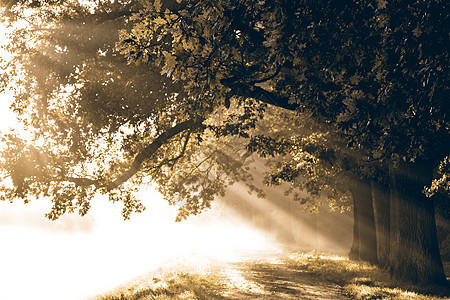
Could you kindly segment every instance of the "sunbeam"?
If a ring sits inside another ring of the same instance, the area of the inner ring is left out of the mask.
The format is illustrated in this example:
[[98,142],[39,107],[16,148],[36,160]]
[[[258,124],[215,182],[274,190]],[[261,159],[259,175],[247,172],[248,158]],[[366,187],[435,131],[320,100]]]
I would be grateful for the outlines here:
[[306,251],[316,250],[345,255],[349,248],[352,236],[351,235],[352,221],[349,214],[330,211],[326,204],[320,207],[318,212],[313,212],[305,211],[305,207],[299,203],[294,202],[288,197],[284,196],[282,191],[275,189],[266,189],[266,198],[259,198],[254,195],[249,195],[246,190],[246,187],[240,184],[236,184],[235,186],[231,187],[225,198],[220,200],[230,207],[238,215],[240,215],[254,226],[263,230],[275,241],[289,247]]
[[[143,214],[135,215],[128,223],[122,220],[120,208],[101,197],[94,199],[91,211],[84,217],[72,214],[65,215],[56,221],[50,221],[43,216],[51,209],[51,203],[46,199],[39,199],[23,205],[20,200],[14,203],[0,202],[0,239],[3,245],[0,250],[0,299],[20,300],[25,299],[80,299],[107,291],[122,283],[163,266],[179,264],[188,260],[192,263],[205,263],[209,260],[236,260],[241,253],[272,251],[277,249],[261,230],[256,229],[242,221],[225,208],[217,205],[212,211],[184,222],[175,223],[176,208],[167,204],[157,192],[150,188],[140,194],[148,208]],[[18,129],[20,125],[9,108],[13,94],[6,90],[0,97],[0,129],[6,132],[9,128]],[[5,31],[0,27],[0,42],[6,40]],[[1,52],[2,58],[7,58],[6,52]]]

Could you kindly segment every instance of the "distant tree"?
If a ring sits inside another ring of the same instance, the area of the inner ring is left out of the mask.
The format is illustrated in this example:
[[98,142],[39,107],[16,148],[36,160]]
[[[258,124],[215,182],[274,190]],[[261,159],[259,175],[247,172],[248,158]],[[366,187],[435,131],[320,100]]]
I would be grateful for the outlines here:
[[[297,121],[284,123],[284,128],[294,125],[288,132],[276,131],[268,135],[266,130],[259,130],[265,135],[259,135],[252,137],[247,147],[263,156],[286,156],[284,160],[277,159],[272,165],[272,170],[267,174],[266,183],[270,185],[279,185],[288,181],[290,187],[286,192],[293,195],[293,199],[299,201],[303,204],[313,206],[326,196],[329,205],[335,209],[345,210],[353,205],[354,223],[354,239],[349,256],[354,259],[360,259],[373,263],[377,263],[376,227],[373,213],[371,187],[367,173],[372,171],[363,168],[360,159],[360,155],[353,150],[346,147],[344,141],[337,134],[327,131],[326,127],[316,123],[307,116],[291,114],[290,118]],[[278,117],[277,122],[282,124],[283,118]],[[298,192],[304,190],[307,194]]]

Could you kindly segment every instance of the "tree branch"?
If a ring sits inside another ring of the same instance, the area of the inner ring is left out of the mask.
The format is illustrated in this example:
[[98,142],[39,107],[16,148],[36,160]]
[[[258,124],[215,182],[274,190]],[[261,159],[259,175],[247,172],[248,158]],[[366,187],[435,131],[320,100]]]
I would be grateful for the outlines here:
[[249,85],[237,83],[230,84],[230,85],[225,82],[221,82],[231,88],[231,92],[235,94],[235,95],[253,98],[262,102],[279,107],[294,111],[300,106],[296,103],[289,103],[289,98],[266,90],[258,86],[254,85]]
[[274,74],[271,75],[267,77],[257,80],[255,80],[248,83],[251,85],[252,85],[265,82],[274,78],[279,74],[283,67],[286,63],[287,62],[282,62],[284,63],[280,64],[274,73]]
[[107,185],[107,190],[110,191],[116,188],[125,182],[129,179],[140,170],[142,163],[146,160],[152,157],[159,148],[166,143],[169,139],[182,132],[189,129],[193,130],[201,127],[203,119],[197,120],[190,119],[190,120],[185,121],[178,124],[159,135],[153,142],[142,150],[135,158],[128,170],[124,172],[115,180]]
[[160,168],[165,165],[169,165],[170,164],[173,169],[174,163],[184,156],[186,150],[190,137],[191,132],[189,131],[187,134],[186,139],[183,145],[183,147],[179,154],[175,157],[168,159],[164,160],[159,164],[155,166],[152,166],[149,170],[159,169]]
[[60,179],[57,180],[60,181],[66,181],[75,183],[77,186],[84,187],[92,185],[99,187],[99,182],[100,181],[87,178],[68,177],[64,177]]

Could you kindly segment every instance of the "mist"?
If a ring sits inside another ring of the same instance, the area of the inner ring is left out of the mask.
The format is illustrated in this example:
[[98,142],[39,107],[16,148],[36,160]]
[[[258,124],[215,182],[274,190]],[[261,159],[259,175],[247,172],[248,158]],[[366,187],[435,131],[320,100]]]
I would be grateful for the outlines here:
[[[320,217],[298,210],[295,216],[284,211],[279,203],[272,203],[267,199],[259,199],[246,193],[239,193],[238,185],[223,199],[219,199],[209,211],[179,223],[174,222],[177,208],[167,204],[157,192],[150,188],[141,194],[147,208],[144,213],[133,215],[130,221],[122,221],[119,207],[100,197],[93,204],[91,211],[84,218],[75,214],[65,215],[55,222],[45,219],[44,215],[50,208],[50,203],[44,199],[26,204],[0,202],[0,236],[3,246],[0,250],[0,280],[2,286],[0,299],[80,299],[108,291],[118,285],[159,268],[182,264],[210,264],[216,262],[239,261],[242,257],[272,255],[281,252],[290,245],[304,250],[325,249],[337,252],[348,251],[350,241],[348,236],[340,240],[325,238],[334,229],[351,228],[345,215],[323,211],[329,218]],[[245,213],[232,206],[237,201],[245,201],[256,207],[264,208],[267,216],[247,218]],[[315,222],[316,230],[311,228],[311,217],[326,221]],[[340,219],[336,225],[326,225],[336,216]],[[282,239],[295,231],[295,237],[288,241]],[[260,221],[271,215],[270,220],[265,225]],[[297,215],[304,214],[304,220]]]
[[122,220],[119,207],[115,207],[105,199],[100,199],[94,204],[91,212],[85,217],[68,215],[55,222],[44,219],[44,214],[49,207],[38,202],[25,205],[19,204],[0,203],[0,237],[3,246],[0,251],[0,280],[2,287],[0,294],[0,299],[79,299],[106,291],[121,283],[162,266],[200,257],[214,259],[229,259],[239,251],[262,251],[276,248],[261,231],[255,230],[240,220],[217,207],[208,213],[181,223],[174,223],[176,209],[166,204],[156,192],[146,191],[144,197],[148,209],[142,214],[133,216],[132,220],[126,222]]

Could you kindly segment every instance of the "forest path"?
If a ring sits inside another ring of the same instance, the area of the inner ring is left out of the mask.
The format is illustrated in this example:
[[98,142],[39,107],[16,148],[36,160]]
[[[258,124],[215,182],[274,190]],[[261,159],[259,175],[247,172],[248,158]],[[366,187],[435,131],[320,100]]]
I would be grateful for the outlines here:
[[264,259],[260,261],[253,261],[228,263],[217,270],[221,276],[229,283],[222,294],[225,299],[350,299],[343,294],[342,288],[337,285],[309,272],[305,269],[294,267],[279,258],[274,257],[270,259]]

